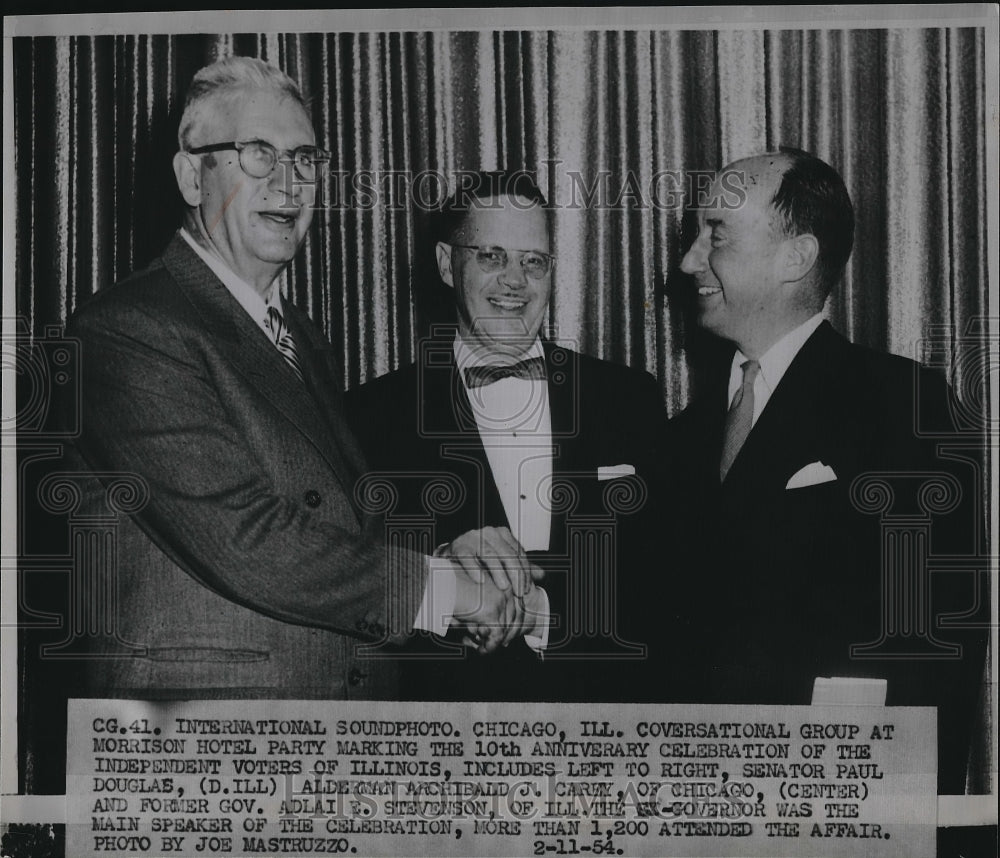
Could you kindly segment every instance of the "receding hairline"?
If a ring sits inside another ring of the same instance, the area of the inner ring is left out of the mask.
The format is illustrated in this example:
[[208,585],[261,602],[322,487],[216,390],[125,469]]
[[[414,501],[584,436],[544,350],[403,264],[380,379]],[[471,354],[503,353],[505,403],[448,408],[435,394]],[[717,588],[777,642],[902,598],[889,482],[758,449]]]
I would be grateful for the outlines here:
[[773,182],[774,186],[771,196],[775,194],[780,187],[783,177],[792,165],[792,160],[786,153],[778,152],[768,152],[739,159],[725,166],[720,172],[720,176],[727,173],[738,173],[744,175],[743,187],[748,191],[764,189],[765,180]]
[[728,164],[720,170],[717,182],[721,182],[721,177],[730,173],[743,176],[741,184],[748,197],[753,195],[758,203],[766,212],[772,233],[775,238],[788,237],[785,223],[775,204],[779,192],[786,173],[794,165],[788,153],[778,151],[746,156]]

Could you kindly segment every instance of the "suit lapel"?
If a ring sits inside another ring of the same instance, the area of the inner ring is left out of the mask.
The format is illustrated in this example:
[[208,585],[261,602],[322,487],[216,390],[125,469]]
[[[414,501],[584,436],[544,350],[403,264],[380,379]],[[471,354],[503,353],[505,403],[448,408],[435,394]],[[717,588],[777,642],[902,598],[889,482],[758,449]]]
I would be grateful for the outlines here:
[[554,469],[557,461],[561,463],[572,461],[571,454],[580,440],[581,435],[578,423],[580,416],[578,393],[579,379],[579,371],[576,354],[547,342],[544,347],[546,365],[548,397],[550,410],[553,442],[558,448],[558,453],[554,458]]
[[[307,390],[311,393],[309,419],[301,424],[307,433],[316,426],[311,418],[318,417],[324,421],[327,429],[310,436],[345,481],[348,488],[352,488],[357,479],[366,469],[363,453],[347,423],[336,363],[331,346],[314,335],[306,316],[287,301],[284,306],[288,325],[296,344]],[[349,492],[353,504],[353,492]]]
[[[561,481],[574,483],[570,490],[575,492],[579,487],[581,471],[590,461],[585,454],[586,435],[580,424],[584,412],[580,406],[581,384],[579,356],[575,353],[545,341],[544,348],[546,361],[548,400],[550,412],[553,452],[552,466],[553,490]],[[561,551],[565,549],[566,535],[565,512],[553,511],[550,524],[550,550]],[[592,477],[596,480],[596,470]]]
[[[315,348],[299,346],[312,343],[294,309],[286,305],[286,315],[300,354],[307,383],[303,384],[262,330],[180,236],[176,236],[163,254],[164,264],[202,319],[208,336],[217,352],[299,431],[308,438],[338,476],[348,497],[353,497],[353,485],[359,471],[351,459],[362,460],[341,417],[322,393],[315,400],[309,391],[336,390],[336,380],[317,358]],[[325,404],[326,420],[321,413],[317,400]]]

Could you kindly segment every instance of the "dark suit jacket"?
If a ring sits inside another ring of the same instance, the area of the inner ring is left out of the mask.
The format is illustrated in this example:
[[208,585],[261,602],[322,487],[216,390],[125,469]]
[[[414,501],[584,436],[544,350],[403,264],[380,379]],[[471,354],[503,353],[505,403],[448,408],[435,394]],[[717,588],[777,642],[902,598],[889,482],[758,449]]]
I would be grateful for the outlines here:
[[[550,631],[550,645],[541,661],[520,641],[490,658],[459,650],[457,658],[410,662],[404,673],[404,692],[415,698],[542,700],[644,699],[651,691],[642,672],[644,643],[649,631],[642,590],[648,579],[663,572],[654,532],[658,516],[653,511],[662,493],[660,441],[667,421],[656,382],[652,376],[544,343],[553,441],[553,508],[549,552],[531,552],[532,560],[546,570],[545,587],[560,625]],[[426,521],[432,525],[431,545],[444,544],[465,532],[487,526],[510,526],[454,359],[452,330],[423,342],[418,363],[372,381],[347,394],[348,414],[373,468],[394,483],[399,501],[388,521]],[[437,477],[444,477],[461,497],[438,503],[424,488]],[[599,481],[598,467],[633,464],[636,476]]]
[[[115,287],[101,291],[75,315],[67,332],[81,341],[82,432],[74,448],[78,466],[101,475],[102,481],[89,480],[80,512],[105,515],[114,510],[112,474],[123,471],[139,477],[149,498],[134,515],[121,517],[117,538],[117,600],[115,629],[92,644],[107,654],[133,651],[133,657],[85,660],[82,694],[141,697],[385,697],[397,693],[392,665],[358,658],[356,643],[408,634],[423,592],[426,558],[404,550],[386,552],[380,520],[361,509],[351,494],[354,481],[366,465],[344,419],[333,350],[304,315],[286,303],[286,319],[297,345],[306,381],[304,386],[261,330],[179,235],[159,260]],[[85,580],[84,587],[114,589],[103,572]]]
[[[977,578],[973,572],[939,572],[921,582],[906,556],[908,535],[883,542],[882,524],[898,533],[917,532],[915,551],[969,558],[979,550],[976,525],[981,519],[979,471],[974,462],[945,456],[947,444],[975,449],[976,439],[956,435],[948,387],[940,378],[909,360],[852,345],[824,322],[793,360],[721,485],[718,471],[727,401],[728,369],[715,388],[670,422],[672,488],[687,502],[677,531],[690,581],[695,582],[686,619],[687,656],[696,667],[683,685],[683,696],[707,702],[809,703],[816,676],[881,677],[888,679],[888,705],[939,705],[942,787],[961,791],[984,644],[983,628],[948,624],[976,606]],[[788,490],[789,479],[806,465],[819,461],[833,469],[837,480]],[[920,494],[930,478],[955,502],[951,512],[941,512],[932,492]],[[886,591],[882,572],[914,600],[906,605]],[[920,617],[910,636],[891,617]],[[874,649],[852,651],[852,645],[877,644]],[[896,568],[904,570],[901,579],[887,573]]]

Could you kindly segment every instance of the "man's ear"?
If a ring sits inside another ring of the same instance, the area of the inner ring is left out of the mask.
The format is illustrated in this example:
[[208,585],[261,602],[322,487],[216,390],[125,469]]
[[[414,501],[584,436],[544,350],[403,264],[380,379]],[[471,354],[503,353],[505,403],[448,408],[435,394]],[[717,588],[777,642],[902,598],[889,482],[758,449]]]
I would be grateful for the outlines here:
[[436,246],[436,254],[439,273],[444,283],[450,287],[454,288],[454,282],[452,268],[451,256],[452,250],[451,245],[445,242],[438,242]]
[[173,161],[173,167],[178,187],[183,198],[189,206],[196,207],[200,205],[202,196],[200,176],[200,165],[195,156],[180,151],[175,154]]
[[783,275],[782,279],[786,282],[799,282],[813,270],[817,262],[819,249],[818,240],[811,234],[806,233],[784,240],[784,251],[782,261]]

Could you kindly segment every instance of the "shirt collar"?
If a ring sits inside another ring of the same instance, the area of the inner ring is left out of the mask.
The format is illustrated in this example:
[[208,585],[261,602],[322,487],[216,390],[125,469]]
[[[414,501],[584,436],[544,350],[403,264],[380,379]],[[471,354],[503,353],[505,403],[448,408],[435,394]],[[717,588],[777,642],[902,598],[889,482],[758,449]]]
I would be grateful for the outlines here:
[[181,227],[179,232],[186,242],[219,279],[237,301],[259,326],[263,326],[268,307],[275,306],[279,312],[283,312],[279,290],[275,281],[263,298],[252,286],[236,274],[220,257],[201,246],[185,228]]
[[[787,333],[776,342],[759,358],[760,370],[758,377],[766,387],[768,393],[774,392],[788,368],[805,343],[824,320],[822,313],[818,313],[805,322]],[[743,374],[741,365],[749,359],[737,348],[731,367],[728,401],[731,402],[736,392],[742,385]]]

